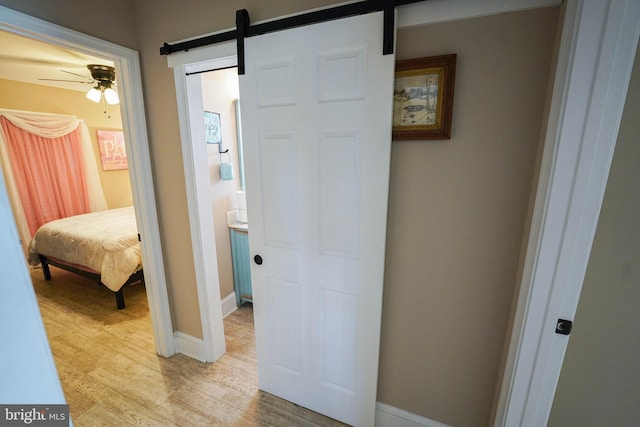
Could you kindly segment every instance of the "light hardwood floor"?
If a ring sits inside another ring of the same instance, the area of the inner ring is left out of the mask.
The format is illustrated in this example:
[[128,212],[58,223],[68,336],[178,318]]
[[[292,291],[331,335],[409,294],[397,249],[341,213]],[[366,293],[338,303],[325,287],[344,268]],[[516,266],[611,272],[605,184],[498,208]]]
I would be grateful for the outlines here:
[[126,309],[117,311],[112,292],[86,279],[52,267],[52,281],[45,282],[40,269],[30,272],[58,371],[75,426],[123,426],[138,425],[163,426],[339,426],[343,424],[258,390],[252,306],[247,304],[224,319],[227,353],[216,363],[205,364],[180,354],[167,358],[159,357],[155,351],[144,286],[134,285],[125,289]]

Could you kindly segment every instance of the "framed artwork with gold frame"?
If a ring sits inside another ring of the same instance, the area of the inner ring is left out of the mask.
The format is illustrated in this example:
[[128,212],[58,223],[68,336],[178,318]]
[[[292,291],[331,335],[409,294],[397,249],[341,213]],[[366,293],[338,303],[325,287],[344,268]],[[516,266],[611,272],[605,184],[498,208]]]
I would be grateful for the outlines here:
[[393,141],[408,140],[449,139],[451,134],[451,128],[456,62],[457,54],[451,54],[438,56],[396,61],[394,92],[393,123]]

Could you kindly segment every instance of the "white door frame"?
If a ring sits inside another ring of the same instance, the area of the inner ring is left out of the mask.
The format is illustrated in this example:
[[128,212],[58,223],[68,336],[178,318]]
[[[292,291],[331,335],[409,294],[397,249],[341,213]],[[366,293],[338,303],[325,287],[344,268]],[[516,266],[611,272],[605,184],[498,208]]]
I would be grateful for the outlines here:
[[[640,28],[638,2],[633,0],[613,0],[597,2],[578,0],[568,0],[548,125],[531,230],[508,355],[494,426],[545,425],[550,411],[568,339],[554,333],[556,318],[573,319],[577,305],[611,162]],[[398,7],[397,20],[399,28],[541,7],[559,5],[559,0],[500,0],[480,4],[474,0],[433,1]],[[184,69],[189,66],[207,68],[207,61],[235,56],[235,43],[229,42],[169,55],[168,66],[176,69],[175,75],[179,108],[187,106]],[[188,187],[195,188],[195,176],[206,181],[206,173],[185,162],[185,179]],[[183,136],[183,150],[191,150],[192,143]],[[207,259],[214,259],[200,247],[195,248]],[[198,284],[198,292],[206,292],[207,284]],[[205,307],[202,320],[212,317]],[[200,234],[194,241],[202,241],[208,237]],[[197,206],[197,200],[190,200],[190,206]],[[212,332],[224,336],[223,329]],[[594,54],[593,49],[599,46],[603,48]]]
[[[212,362],[220,358],[226,351],[220,290],[211,192],[209,174],[209,168],[206,151],[204,123],[202,114],[204,110],[201,80],[199,72],[235,66],[237,61],[235,56],[223,56],[214,61],[198,64],[174,67],[174,77],[176,88],[184,170],[189,216],[190,229],[193,248],[198,248],[193,251],[196,282],[203,335],[202,345],[193,345],[186,351],[182,351],[179,344],[179,351],[204,362]],[[187,73],[197,73],[188,79]]]
[[144,267],[145,283],[157,353],[166,357],[175,354],[176,348],[168,297],[157,214],[146,127],[146,119],[142,93],[142,86],[138,52],[121,46],[0,6],[0,29],[12,33],[90,55],[114,61],[118,74],[118,86],[123,128],[126,140],[131,142],[126,145],[133,199],[139,231],[142,237],[142,258]]
[[522,280],[520,287],[505,373],[501,388],[495,422],[496,426],[530,426],[547,425],[569,337],[555,333],[557,319],[574,319],[588,262],[620,124],[640,30],[640,3],[636,0],[596,1],[568,1],[563,29],[544,150]]

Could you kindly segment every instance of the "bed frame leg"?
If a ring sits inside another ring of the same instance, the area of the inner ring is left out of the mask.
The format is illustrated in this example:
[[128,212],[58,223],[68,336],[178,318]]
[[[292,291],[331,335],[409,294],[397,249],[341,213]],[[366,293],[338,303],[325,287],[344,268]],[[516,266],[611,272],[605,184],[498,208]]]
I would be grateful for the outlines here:
[[115,292],[114,291],[117,305],[117,308],[120,309],[120,310],[125,308],[124,296],[123,291],[121,288],[119,291]]
[[51,280],[51,275],[48,263],[45,257],[41,256],[39,256],[45,280]]

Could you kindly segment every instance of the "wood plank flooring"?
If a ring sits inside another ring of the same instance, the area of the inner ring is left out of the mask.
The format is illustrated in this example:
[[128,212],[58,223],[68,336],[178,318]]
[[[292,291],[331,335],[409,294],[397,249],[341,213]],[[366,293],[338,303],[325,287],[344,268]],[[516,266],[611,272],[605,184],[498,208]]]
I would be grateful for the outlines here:
[[117,311],[113,293],[89,280],[52,267],[52,281],[44,281],[41,269],[30,272],[58,371],[75,426],[340,426],[344,424],[258,390],[252,306],[247,304],[224,319],[227,353],[216,363],[205,364],[180,354],[165,358],[156,355],[145,290],[141,284],[125,288],[126,309]]

